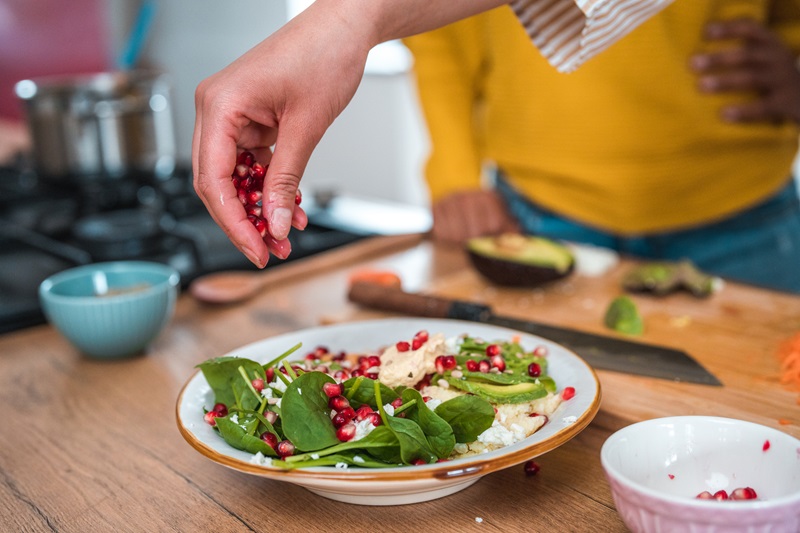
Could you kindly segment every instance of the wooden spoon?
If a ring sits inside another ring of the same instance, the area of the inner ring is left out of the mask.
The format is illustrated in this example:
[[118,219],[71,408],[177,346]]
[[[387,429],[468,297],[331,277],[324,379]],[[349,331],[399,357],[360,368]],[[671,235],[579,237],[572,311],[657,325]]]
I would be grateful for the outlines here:
[[190,294],[199,301],[214,304],[228,304],[242,302],[254,296],[263,289],[269,279],[261,272],[230,271],[210,274],[194,279],[189,288]]

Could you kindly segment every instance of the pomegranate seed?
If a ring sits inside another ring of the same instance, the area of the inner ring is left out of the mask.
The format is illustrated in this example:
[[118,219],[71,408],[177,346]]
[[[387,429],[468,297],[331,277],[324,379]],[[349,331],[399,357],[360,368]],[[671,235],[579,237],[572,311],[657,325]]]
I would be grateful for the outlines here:
[[472,359],[468,359],[465,364],[467,370],[471,372],[475,372],[478,371],[478,366],[479,368],[478,362]]
[[267,383],[273,382],[274,378],[274,368],[270,367],[271,368],[266,369],[265,374],[266,372],[266,379]]
[[343,391],[343,388],[341,384],[326,382],[322,388],[323,392],[330,398],[336,397],[341,395]]
[[435,358],[434,362],[437,374],[442,374],[442,375],[446,372],[444,361],[444,356],[439,355]]
[[762,451],[766,452],[767,451],[770,449],[771,445],[769,440],[765,440],[765,441],[762,447]]
[[240,165],[245,165],[249,167],[253,165],[255,160],[254,155],[249,151],[243,151],[238,155],[237,160],[237,165],[242,164]]
[[256,204],[262,200],[263,193],[259,190],[251,190],[246,193],[246,197],[247,201],[246,204],[252,205]]
[[414,335],[414,340],[419,340],[423,343],[428,341],[429,339],[429,334],[427,330],[422,330],[418,332]]
[[215,418],[221,415],[218,415],[220,414],[213,411],[210,411],[204,414],[204,421],[213,427],[217,425],[216,424]]
[[344,370],[338,370],[333,374],[334,379],[340,382],[345,381],[349,379],[350,375],[348,371]]
[[541,374],[541,367],[538,363],[532,362],[534,363],[529,364],[527,371],[529,376],[534,377],[539,377]]
[[368,419],[369,419],[371,424],[376,427],[382,424],[382,420],[378,412],[373,412],[368,415]]
[[367,357],[368,368],[376,367],[381,365],[381,361],[379,357],[376,355],[371,355]]
[[331,420],[333,425],[335,428],[339,428],[351,421],[346,417],[340,413],[337,413]]
[[428,403],[431,399],[431,397],[429,396],[423,396],[422,398],[424,403]]
[[714,499],[714,497],[711,493],[707,491],[703,491],[696,496],[696,500],[697,499],[707,500]]
[[404,341],[400,341],[396,343],[396,348],[398,352],[406,352],[410,350],[411,346],[408,342]]
[[295,446],[288,440],[283,440],[276,445],[275,450],[281,458],[287,457],[293,455],[295,450]]
[[346,355],[347,354],[343,351],[340,351],[340,352],[332,357],[332,360],[335,361],[342,361],[345,359]]
[[276,413],[272,411],[265,411],[263,416],[270,424],[274,424],[277,421],[278,417],[277,413]]
[[532,355],[536,356],[545,357],[547,356],[548,352],[547,347],[543,345],[539,345],[533,350]]
[[491,362],[487,359],[483,359],[485,360],[481,360],[478,364],[478,371],[482,373],[487,373],[490,371],[491,367]]
[[251,381],[251,384],[255,390],[259,393],[263,390],[265,385],[264,380],[260,378],[256,378]]
[[539,464],[532,460],[528,460],[524,465],[524,471],[527,476],[532,476],[537,475],[541,468]]
[[360,369],[361,368],[357,368],[351,371],[351,377],[357,377],[364,376],[365,374],[364,370]]
[[426,461],[420,458],[413,460],[411,464],[415,466],[423,465],[428,464]]
[[534,412],[529,415],[529,417],[536,417],[540,416],[544,418],[543,426],[549,422],[549,418],[547,415],[543,415]]
[[569,386],[571,387],[565,387],[562,392],[562,399],[566,401],[567,400],[569,400],[574,397],[576,392],[574,387]]
[[373,413],[372,409],[369,405],[365,404],[358,408],[355,412],[355,419],[359,421],[365,420],[369,415]]
[[252,215],[257,217],[261,217],[263,211],[261,206],[249,204],[245,206],[245,211],[247,215]]
[[278,444],[278,440],[276,435],[268,431],[260,434],[260,439],[272,448],[275,449]]
[[240,188],[239,190],[238,188],[237,196],[243,206],[248,204],[247,196],[247,192],[244,188]]
[[491,357],[491,366],[497,369],[502,372],[506,369],[506,365],[505,360],[501,355],[495,355]]
[[321,359],[321,358],[330,353],[328,348],[324,346],[319,346],[315,348],[314,353],[317,357]]
[[338,415],[340,415],[349,421],[354,419],[356,416],[356,412],[353,408],[348,406],[338,412]]
[[403,401],[402,398],[397,398],[391,402],[392,407],[396,408],[394,409],[398,408],[403,405]]
[[296,192],[295,199],[295,203],[296,205],[300,205],[302,201],[302,194],[300,190],[298,189]]
[[356,431],[356,425],[352,422],[348,422],[337,429],[336,434],[339,441],[346,442],[351,440],[354,438]]
[[249,166],[241,164],[236,166],[234,170],[234,175],[239,178],[245,178],[249,177],[249,173],[250,171]]
[[262,237],[266,236],[267,230],[267,224],[265,220],[261,217],[253,215],[248,215],[247,217]]
[[216,403],[213,408],[212,411],[216,413],[219,413],[219,416],[226,416],[228,412],[227,406],[223,403]]
[[669,479],[672,480],[675,478],[674,474],[668,474]]
[[425,342],[423,340],[416,338],[415,337],[412,341],[411,346],[412,350],[417,350],[423,346]]
[[431,374],[426,374],[415,386],[416,391],[417,390],[421,390],[426,387],[430,385],[431,381]]
[[500,346],[496,344],[492,344],[487,346],[486,351],[486,355],[490,357],[497,355],[499,355],[501,352]]
[[443,357],[443,363],[445,370],[450,370],[454,369],[457,365],[457,362],[454,355],[446,355],[441,357]]
[[256,180],[261,181],[264,179],[266,172],[266,167],[258,162],[252,163],[252,171],[251,176]]
[[318,360],[318,358],[314,352],[309,352],[305,357],[304,359],[308,361],[313,361]]
[[329,399],[328,406],[332,409],[336,411],[337,413],[350,406],[349,402],[346,397],[339,395],[341,396],[336,396]]
[[730,498],[734,500],[744,500],[757,499],[757,495],[754,489],[747,487],[737,488],[731,492]]
[[719,501],[729,500],[728,499],[728,495],[726,491],[724,490],[719,490],[713,494],[713,498]]

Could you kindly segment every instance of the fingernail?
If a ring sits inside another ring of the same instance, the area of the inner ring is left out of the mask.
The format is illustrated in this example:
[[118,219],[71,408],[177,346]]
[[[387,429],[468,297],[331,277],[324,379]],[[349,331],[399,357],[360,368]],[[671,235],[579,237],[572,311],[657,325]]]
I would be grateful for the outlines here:
[[270,232],[275,239],[280,240],[287,238],[290,230],[292,219],[292,211],[286,208],[278,208],[273,211],[270,220]]
[[262,265],[260,260],[255,252],[246,247],[242,247],[242,251],[247,258],[256,266],[259,268],[263,268],[264,265]]

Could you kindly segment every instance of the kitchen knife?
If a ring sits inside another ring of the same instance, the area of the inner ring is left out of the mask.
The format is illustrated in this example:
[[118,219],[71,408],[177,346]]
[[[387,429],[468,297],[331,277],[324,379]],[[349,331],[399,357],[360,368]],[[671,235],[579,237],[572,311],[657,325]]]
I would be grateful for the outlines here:
[[605,336],[514,318],[495,315],[489,306],[463,301],[405,292],[400,288],[385,286],[370,282],[357,281],[351,284],[348,295],[350,301],[370,308],[418,316],[455,319],[486,323],[533,334],[560,344],[572,350],[595,368],[657,378],[718,386],[723,385],[718,379],[684,351],[665,347]]

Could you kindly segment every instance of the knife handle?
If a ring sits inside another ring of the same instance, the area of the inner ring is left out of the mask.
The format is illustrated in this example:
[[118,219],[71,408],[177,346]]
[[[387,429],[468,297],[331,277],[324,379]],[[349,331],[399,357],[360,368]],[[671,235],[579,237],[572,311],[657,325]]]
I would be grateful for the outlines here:
[[372,282],[358,281],[351,284],[348,293],[349,300],[360,305],[374,309],[411,315],[435,318],[454,318],[466,320],[480,320],[490,313],[490,308],[484,305],[419,294],[408,293],[399,288],[382,285]]

